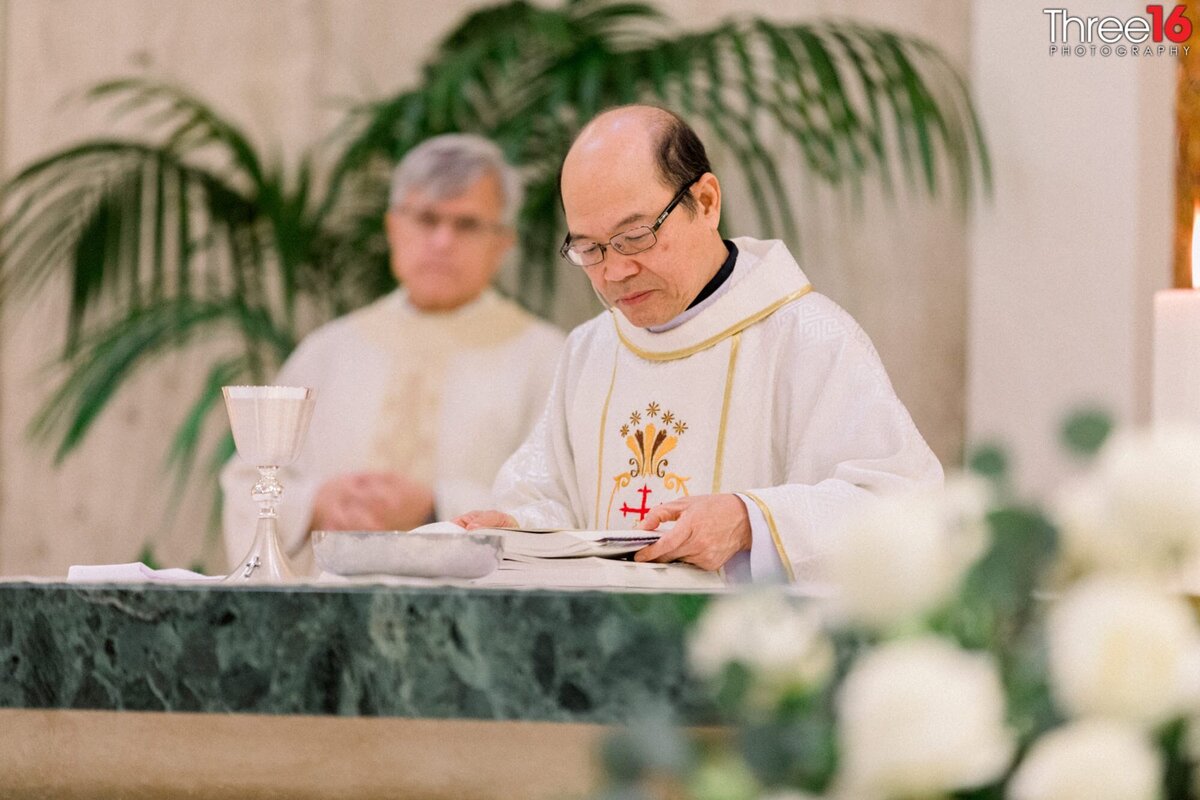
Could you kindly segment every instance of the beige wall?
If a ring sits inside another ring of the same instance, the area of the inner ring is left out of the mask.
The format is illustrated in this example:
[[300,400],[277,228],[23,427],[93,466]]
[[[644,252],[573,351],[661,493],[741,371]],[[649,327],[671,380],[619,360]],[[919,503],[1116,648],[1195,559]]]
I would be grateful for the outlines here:
[[[995,198],[973,221],[970,232],[971,276],[969,341],[968,434],[972,440],[998,440],[1010,447],[1023,491],[1044,496],[1073,466],[1056,441],[1063,417],[1084,404],[1105,408],[1124,424],[1145,423],[1149,407],[1152,292],[1170,283],[1173,228],[1175,59],[1168,58],[1087,58],[1048,56],[1049,26],[1039,4],[983,0],[974,3],[972,81],[991,128],[996,180]],[[1145,3],[1111,0],[1088,14],[1144,15]]]
[[[410,81],[434,42],[472,5],[461,0],[322,0],[246,3],[239,0],[57,0],[0,0],[0,55],[8,70],[0,73],[0,172],[7,174],[47,150],[112,127],[105,116],[62,99],[100,79],[129,74],[161,75],[186,85],[244,125],[260,143],[277,145],[285,157],[318,140],[339,118],[339,100],[378,97]],[[4,309],[0,324],[0,573],[62,574],[70,563],[132,560],[147,537],[155,538],[166,561],[182,565],[200,550],[209,499],[196,491],[169,517],[162,458],[171,432],[200,380],[196,358],[177,359],[145,373],[118,397],[80,451],[54,470],[46,448],[30,446],[23,432],[50,385],[43,367],[61,344],[62,292],[52,292],[38,302]],[[949,204],[868,198],[863,214],[854,216],[827,193],[796,188],[806,233],[801,260],[817,287],[848,308],[870,333],[916,421],[943,460],[957,461],[964,425],[967,225]],[[969,4],[930,0],[770,3],[760,0],[666,0],[661,7],[689,25],[708,26],[733,13],[796,19],[822,14],[854,17],[920,35],[935,43],[963,68],[968,64]],[[555,319],[569,325],[592,313],[591,299],[579,276],[567,272]],[[744,194],[732,185],[726,205],[745,233],[754,233]]]

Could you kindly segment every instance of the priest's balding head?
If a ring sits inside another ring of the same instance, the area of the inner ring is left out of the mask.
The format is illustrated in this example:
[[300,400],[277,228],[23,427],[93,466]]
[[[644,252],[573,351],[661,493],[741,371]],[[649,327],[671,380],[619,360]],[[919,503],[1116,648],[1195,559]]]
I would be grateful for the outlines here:
[[561,189],[568,230],[561,254],[583,270],[597,292],[636,326],[647,328],[664,324],[683,313],[720,268],[728,253],[719,233],[721,190],[704,148],[694,131],[679,116],[658,107],[638,105],[615,108],[601,114],[584,127],[568,152],[562,168]]

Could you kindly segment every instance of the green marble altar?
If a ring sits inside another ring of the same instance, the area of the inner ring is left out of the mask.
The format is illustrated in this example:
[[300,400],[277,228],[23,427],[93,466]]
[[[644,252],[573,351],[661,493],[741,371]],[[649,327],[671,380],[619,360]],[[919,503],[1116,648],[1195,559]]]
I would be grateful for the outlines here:
[[375,585],[250,588],[143,584],[112,586],[27,583],[0,583],[0,665],[0,708],[180,711],[618,723],[654,704],[670,704],[685,722],[701,725],[713,719],[701,689],[684,672],[684,631],[707,599],[700,595],[403,587]]

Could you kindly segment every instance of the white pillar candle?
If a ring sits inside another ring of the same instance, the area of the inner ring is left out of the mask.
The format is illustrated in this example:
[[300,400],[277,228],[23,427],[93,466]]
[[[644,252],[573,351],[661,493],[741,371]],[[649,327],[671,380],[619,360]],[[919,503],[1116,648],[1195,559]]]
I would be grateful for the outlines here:
[[[1183,288],[1158,291],[1155,296],[1154,309],[1153,416],[1154,423],[1177,422],[1200,424],[1200,290]],[[1199,210],[1193,225],[1192,250],[1193,285],[1197,282],[1196,267],[1200,259],[1197,253],[1197,225],[1200,221]]]
[[1155,296],[1153,415],[1154,422],[1188,422],[1200,424],[1200,291],[1193,289],[1171,289],[1157,292]]

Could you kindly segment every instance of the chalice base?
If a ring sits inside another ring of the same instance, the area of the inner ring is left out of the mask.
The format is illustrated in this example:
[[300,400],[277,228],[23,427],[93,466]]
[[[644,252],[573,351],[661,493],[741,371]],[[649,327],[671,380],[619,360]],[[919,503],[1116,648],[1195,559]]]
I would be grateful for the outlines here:
[[249,550],[236,567],[224,580],[225,583],[251,584],[273,584],[294,582],[298,576],[280,546],[276,526],[276,516],[260,516],[257,521],[256,534]]

